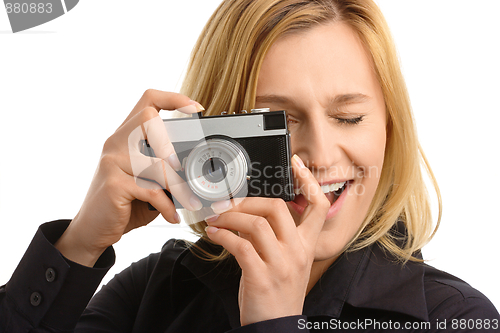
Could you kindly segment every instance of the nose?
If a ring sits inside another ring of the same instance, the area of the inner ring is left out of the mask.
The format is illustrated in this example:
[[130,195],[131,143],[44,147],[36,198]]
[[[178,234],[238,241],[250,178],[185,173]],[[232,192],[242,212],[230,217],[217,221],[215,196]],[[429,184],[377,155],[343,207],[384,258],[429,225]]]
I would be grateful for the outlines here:
[[321,170],[325,171],[335,165],[340,161],[342,154],[342,150],[339,144],[340,142],[339,134],[331,124],[332,120],[325,117],[314,117],[301,124],[299,129],[291,134],[293,152],[301,157],[307,167],[314,173],[321,173]]

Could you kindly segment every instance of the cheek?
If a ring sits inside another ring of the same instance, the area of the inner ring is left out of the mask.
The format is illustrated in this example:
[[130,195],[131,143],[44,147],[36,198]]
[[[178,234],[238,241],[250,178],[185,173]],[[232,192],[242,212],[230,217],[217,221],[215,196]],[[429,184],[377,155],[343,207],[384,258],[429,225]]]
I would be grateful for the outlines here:
[[355,165],[359,168],[360,173],[360,177],[364,178],[364,181],[368,182],[376,187],[381,174],[385,155],[386,137],[385,127],[378,127],[371,129],[367,129],[360,134],[356,139],[356,146],[352,151],[351,159]]

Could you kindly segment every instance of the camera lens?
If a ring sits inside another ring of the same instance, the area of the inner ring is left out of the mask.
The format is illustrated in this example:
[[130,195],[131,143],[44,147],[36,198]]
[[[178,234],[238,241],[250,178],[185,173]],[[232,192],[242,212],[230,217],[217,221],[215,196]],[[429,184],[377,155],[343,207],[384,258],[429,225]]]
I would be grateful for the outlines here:
[[213,137],[199,142],[190,152],[186,160],[185,174],[187,183],[195,195],[205,200],[212,201],[226,200],[237,195],[243,197],[248,193],[247,184],[247,175],[249,171],[249,159],[243,147],[236,141],[228,137]]
[[213,183],[217,183],[225,179],[227,172],[227,167],[225,162],[221,159],[216,157],[212,157],[205,162],[202,167],[202,173],[205,178],[209,181]]

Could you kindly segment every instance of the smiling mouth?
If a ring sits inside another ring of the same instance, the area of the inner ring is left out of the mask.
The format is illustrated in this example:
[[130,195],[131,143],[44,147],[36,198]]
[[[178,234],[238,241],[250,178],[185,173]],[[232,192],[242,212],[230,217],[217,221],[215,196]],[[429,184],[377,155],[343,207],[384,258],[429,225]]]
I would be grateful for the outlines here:
[[[345,181],[343,182],[330,184],[321,186],[321,189],[330,202],[330,205],[333,205],[347,187],[347,186],[350,181]],[[304,197],[301,189],[294,189],[296,195],[294,202],[300,206],[304,207],[307,206],[307,201]]]

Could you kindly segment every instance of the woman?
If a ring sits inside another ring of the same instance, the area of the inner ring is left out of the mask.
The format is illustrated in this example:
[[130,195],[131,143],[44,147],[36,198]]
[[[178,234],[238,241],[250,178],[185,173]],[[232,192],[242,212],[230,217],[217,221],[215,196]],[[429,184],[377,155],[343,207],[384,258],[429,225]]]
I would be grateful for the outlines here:
[[[429,204],[420,170],[420,160],[429,169],[416,139],[408,98],[388,31],[382,16],[372,1],[257,1],[224,1],[204,29],[194,51],[181,95],[150,90],[146,92],[124,123],[105,143],[99,167],[80,211],[72,221],[58,221],[42,226],[2,295],[2,327],[7,330],[62,331],[77,327],[77,331],[155,332],[292,331],[341,329],[437,331],[444,328],[461,329],[464,321],[473,320],[474,328],[498,329],[498,312],[483,295],[458,279],[421,263],[420,249],[433,235]],[[151,176],[166,187],[188,210],[198,211],[201,203],[186,190],[168,186],[178,165],[172,147],[168,145],[157,115],[158,109],[179,109],[187,113],[200,112],[204,105],[207,115],[258,107],[287,111],[293,153],[292,164],[299,196],[291,203],[269,198],[248,198],[239,202],[219,202],[212,205],[215,214],[191,226],[203,237],[194,245],[169,240],[161,252],[136,263],[116,277],[93,298],[81,317],[79,316],[114,258],[111,246],[126,232],[150,222],[158,213],[147,210],[148,201],[170,222],[180,221],[173,204],[161,190],[134,178],[134,155],[128,150],[132,132],[140,127],[156,151],[158,171]],[[24,273],[31,262],[40,262],[30,282]],[[332,193],[333,186],[342,189]]]

